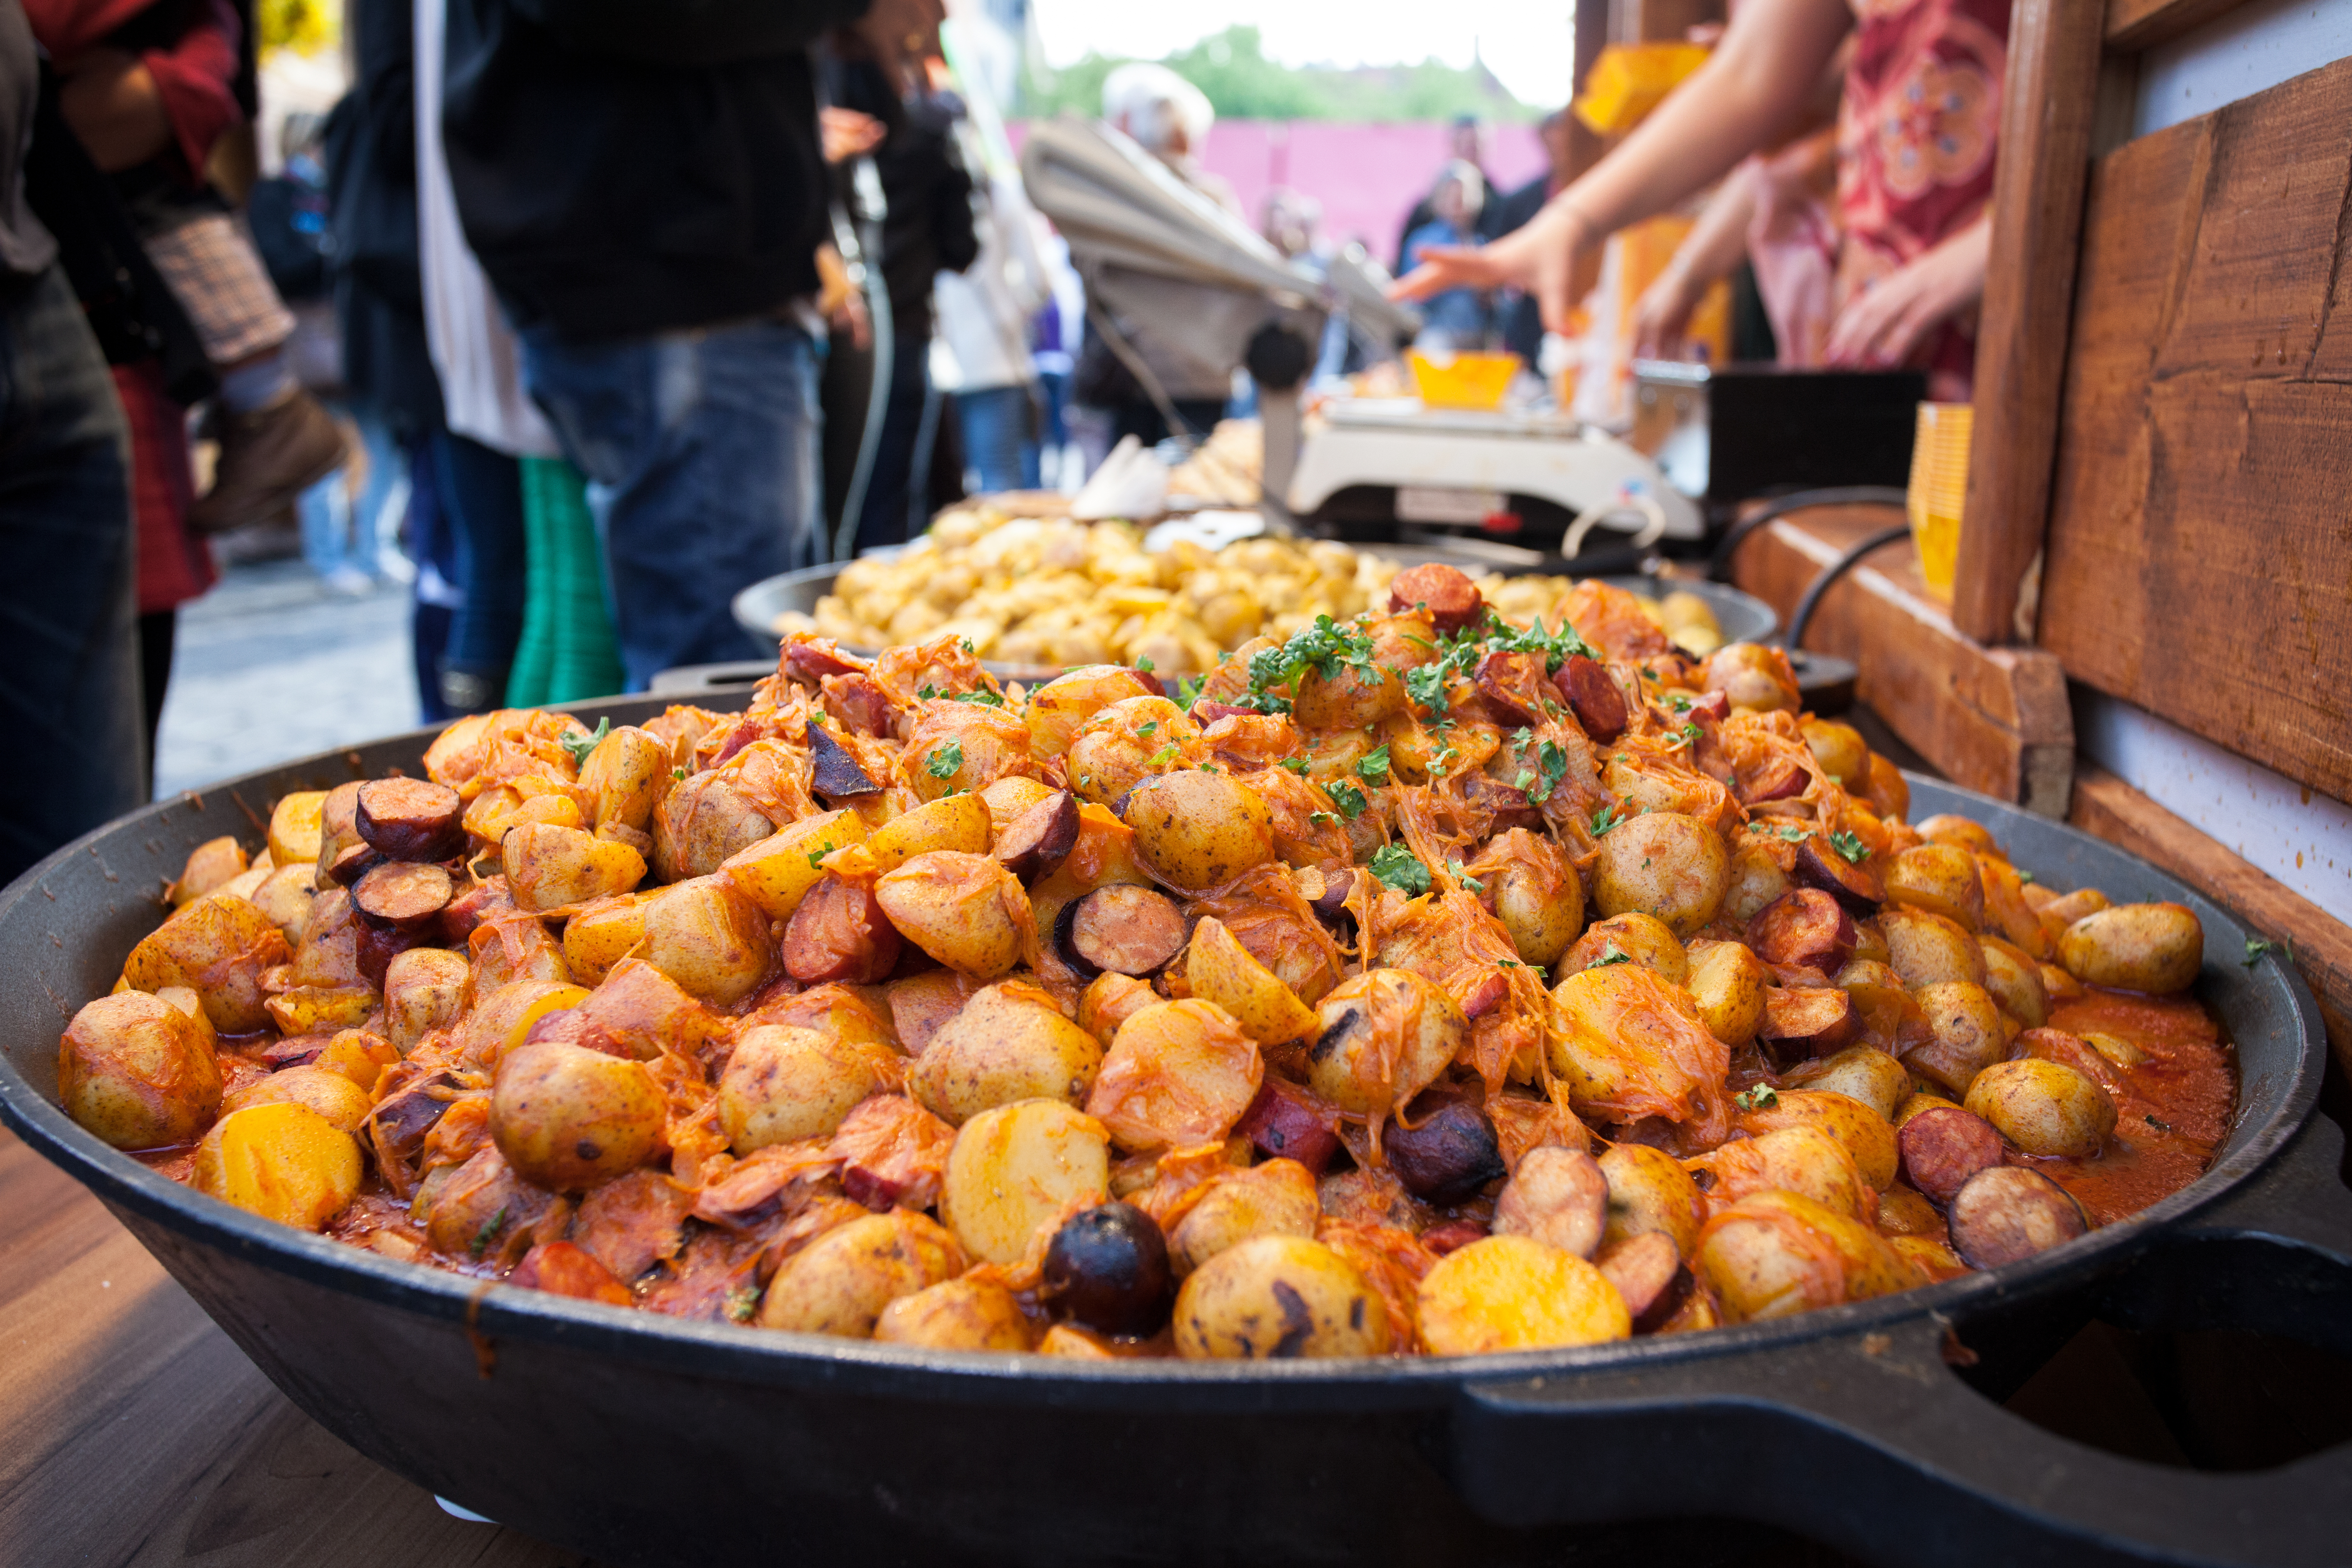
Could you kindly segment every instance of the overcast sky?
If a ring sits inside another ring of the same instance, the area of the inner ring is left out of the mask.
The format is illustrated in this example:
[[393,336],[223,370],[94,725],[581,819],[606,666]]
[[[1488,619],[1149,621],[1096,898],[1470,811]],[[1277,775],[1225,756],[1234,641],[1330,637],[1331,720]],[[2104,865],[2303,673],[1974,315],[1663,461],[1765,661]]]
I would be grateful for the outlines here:
[[1572,0],[1189,0],[1183,5],[1143,5],[1122,0],[1030,0],[1049,63],[1067,66],[1091,51],[1148,58],[1161,57],[1239,23],[1258,26],[1268,58],[1289,64],[1379,65],[1416,62],[1433,58],[1458,67],[1469,64],[1475,47],[1499,79],[1522,102],[1548,106],[1562,102],[1569,91],[1572,72]]

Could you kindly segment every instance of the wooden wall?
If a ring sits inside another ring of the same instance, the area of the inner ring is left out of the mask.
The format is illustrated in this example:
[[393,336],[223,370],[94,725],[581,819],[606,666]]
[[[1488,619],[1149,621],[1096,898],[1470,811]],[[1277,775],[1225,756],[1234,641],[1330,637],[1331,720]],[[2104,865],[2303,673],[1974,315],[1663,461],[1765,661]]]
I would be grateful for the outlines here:
[[2352,798],[2352,60],[2343,61],[2119,148],[2095,163],[2086,200],[2038,637],[2072,675],[2338,799]]

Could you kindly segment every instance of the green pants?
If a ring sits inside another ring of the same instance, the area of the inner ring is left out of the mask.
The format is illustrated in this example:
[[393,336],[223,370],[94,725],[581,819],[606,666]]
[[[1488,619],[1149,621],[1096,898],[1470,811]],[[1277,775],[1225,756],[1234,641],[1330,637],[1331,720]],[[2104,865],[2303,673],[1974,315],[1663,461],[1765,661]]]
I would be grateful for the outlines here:
[[527,594],[523,627],[505,700],[510,707],[547,706],[621,692],[624,683],[610,617],[602,549],[580,474],[562,459],[525,458],[520,462],[527,547]]

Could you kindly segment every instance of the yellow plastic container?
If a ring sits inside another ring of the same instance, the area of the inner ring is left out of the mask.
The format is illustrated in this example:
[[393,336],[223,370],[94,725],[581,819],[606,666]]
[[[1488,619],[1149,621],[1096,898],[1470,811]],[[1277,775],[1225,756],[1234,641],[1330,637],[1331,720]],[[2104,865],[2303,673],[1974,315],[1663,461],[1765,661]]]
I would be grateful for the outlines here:
[[1581,91],[1571,106],[1579,120],[1599,135],[1616,135],[1631,129],[1708,58],[1709,50],[1701,45],[1672,42],[1608,45],[1596,58]]
[[1973,411],[1970,405],[1922,402],[1917,407],[1914,454],[1906,498],[1906,510],[1919,557],[1921,574],[1930,593],[1947,604],[1950,603],[1967,484]]
[[1433,356],[1414,348],[1408,351],[1407,361],[1418,395],[1425,406],[1455,409],[1491,410],[1498,407],[1511,381],[1522,363],[1520,355],[1510,353],[1465,352]]

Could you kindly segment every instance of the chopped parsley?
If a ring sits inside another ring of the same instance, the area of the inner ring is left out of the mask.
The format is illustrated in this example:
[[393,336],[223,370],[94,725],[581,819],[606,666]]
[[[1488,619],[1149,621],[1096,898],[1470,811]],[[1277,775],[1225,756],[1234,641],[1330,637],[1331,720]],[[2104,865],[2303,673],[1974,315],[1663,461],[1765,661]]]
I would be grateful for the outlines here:
[[1594,814],[1591,823],[1591,830],[1595,837],[1604,836],[1624,819],[1614,806],[1606,806]]
[[973,641],[969,637],[960,637],[959,642],[962,651],[969,655],[976,655],[978,650]]
[[1632,957],[1612,942],[1606,949],[1602,954],[1592,962],[1588,967],[1599,968],[1631,963]]
[[1404,684],[1409,699],[1418,706],[1434,710],[1444,707],[1448,669],[1444,663],[1439,662],[1418,667],[1407,672],[1404,678]]
[[1139,672],[1147,674],[1153,673],[1156,668],[1154,661],[1148,656],[1139,656],[1131,667]]
[[1318,810],[1308,813],[1308,822],[1314,826],[1336,825],[1339,819],[1333,813]]
[[1147,737],[1154,733],[1158,727],[1157,720],[1146,721],[1137,727],[1136,732],[1139,737]]
[[1181,706],[1190,708],[1197,700],[1205,681],[1205,676],[1189,675],[1180,678],[1178,684],[1178,694]]
[[1556,673],[1570,656],[1598,658],[1596,650],[1580,636],[1563,615],[1559,630],[1548,633],[1540,616],[1536,617],[1529,628],[1522,629],[1512,626],[1490,610],[1484,637],[1490,651],[1542,653],[1546,658],[1546,674]]
[[2029,870],[2021,870],[2016,873],[2021,884],[2032,884],[2035,879],[2033,873]]
[[1180,753],[1179,742],[1171,742],[1145,760],[1145,767],[1158,768],[1173,760]]
[[505,1227],[509,1218],[509,1208],[503,1205],[477,1230],[468,1246],[469,1258],[479,1260]]
[[2267,954],[2277,953],[2289,963],[2293,962],[2291,944],[2284,939],[2275,942],[2256,938],[2248,938],[2244,945],[2244,966],[2251,968]]
[[1482,881],[1468,875],[1460,860],[1454,859],[1446,863],[1449,873],[1464,887],[1474,894],[1483,892],[1484,885]]
[[1858,863],[1869,856],[1871,850],[1857,835],[1849,830],[1833,833],[1830,837],[1831,847],[1850,863]]
[[835,846],[828,841],[819,848],[807,853],[807,864],[814,869],[819,866],[826,855],[833,851]]
[[1693,706],[1692,699],[1685,693],[1677,692],[1670,695],[1668,700],[1673,711],[1678,714],[1689,712]]
[[1004,706],[1004,699],[996,691],[985,689],[979,689],[967,692],[951,694],[950,700],[958,702],[998,708]]
[[673,767],[672,773],[673,780],[683,781],[688,777],[688,770],[682,766]]
[[1733,1096],[1735,1105],[1746,1111],[1769,1110],[1777,1107],[1779,1100],[1778,1091],[1769,1085],[1760,1084]]
[[1264,649],[1252,657],[1248,668],[1249,689],[1254,695],[1265,695],[1271,688],[1290,684],[1310,668],[1327,680],[1335,679],[1344,665],[1378,679],[1377,667],[1372,662],[1373,644],[1370,636],[1359,627],[1341,626],[1325,613],[1278,647]]
[[1505,968],[1527,968],[1531,970],[1539,980],[1547,978],[1548,974],[1547,966],[1540,964],[1524,964],[1520,961],[1506,959],[1498,962],[1498,966]]
[[1687,722],[1681,726],[1679,733],[1686,744],[1695,745],[1702,738],[1702,731],[1696,722]]
[[1412,895],[1426,894],[1433,884],[1427,867],[1402,844],[1391,843],[1382,847],[1369,862],[1368,868],[1374,876],[1391,887]]
[[1377,785],[1387,781],[1391,769],[1390,745],[1385,742],[1359,760],[1355,769],[1358,776],[1367,783]]
[[1290,757],[1279,760],[1278,765],[1297,774],[1305,775],[1308,771],[1309,763],[1303,758]]
[[954,776],[963,764],[964,760],[962,749],[959,742],[950,741],[932,748],[926,759],[926,770],[932,778],[943,780]]
[[1337,808],[1350,822],[1362,814],[1369,805],[1368,797],[1357,788],[1343,782],[1335,781],[1328,785],[1327,791]]
[[559,742],[572,756],[576,767],[583,765],[589,755],[611,731],[610,719],[601,717],[595,730],[592,732],[576,738],[567,735],[560,739]]
[[751,1322],[760,1297],[760,1290],[752,1285],[738,1285],[728,1291],[724,1299],[723,1312],[727,1319],[739,1324]]
[[1753,833],[1773,833],[1788,843],[1801,843],[1810,836],[1804,828],[1790,826],[1783,826],[1776,828],[1767,821],[1757,820],[1748,822],[1748,830]]

